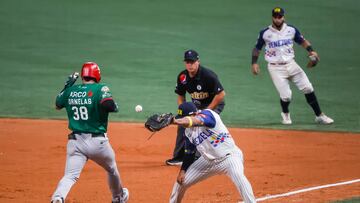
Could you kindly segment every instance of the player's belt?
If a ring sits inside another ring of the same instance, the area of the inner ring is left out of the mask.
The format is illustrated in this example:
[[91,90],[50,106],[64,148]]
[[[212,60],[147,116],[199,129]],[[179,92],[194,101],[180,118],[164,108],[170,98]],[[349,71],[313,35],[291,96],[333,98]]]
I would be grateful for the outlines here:
[[[73,132],[69,134],[68,137],[69,140],[76,140],[76,138],[75,134],[83,134],[79,132]],[[91,134],[91,137],[105,137],[105,134],[103,133],[97,133],[99,134],[93,133],[85,133],[87,134]]]
[[286,62],[282,62],[278,63],[270,63],[270,65],[285,65],[289,63]]

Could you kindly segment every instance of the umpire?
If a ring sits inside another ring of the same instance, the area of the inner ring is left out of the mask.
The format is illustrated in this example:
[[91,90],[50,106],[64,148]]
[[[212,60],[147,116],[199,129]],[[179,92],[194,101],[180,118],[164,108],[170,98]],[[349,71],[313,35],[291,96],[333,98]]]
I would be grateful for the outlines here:
[[[174,92],[178,95],[177,101],[179,105],[186,101],[186,92],[189,93],[193,103],[195,104],[198,109],[211,109],[220,114],[223,110],[225,105],[224,100],[225,93],[224,89],[215,73],[209,69],[206,68],[201,65],[200,64],[199,54],[194,50],[187,50],[184,54],[184,58],[185,70],[181,71],[177,78],[177,84]],[[176,141],[175,148],[173,152],[173,158],[166,160],[166,165],[181,165],[183,160],[184,152],[185,138],[184,136],[185,128],[178,126],[177,136]]]

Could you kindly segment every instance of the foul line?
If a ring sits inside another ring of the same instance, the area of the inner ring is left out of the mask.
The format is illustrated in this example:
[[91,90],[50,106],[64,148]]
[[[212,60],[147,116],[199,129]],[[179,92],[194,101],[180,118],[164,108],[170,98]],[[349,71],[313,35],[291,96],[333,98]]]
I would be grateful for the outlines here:
[[348,181],[331,184],[330,184],[319,186],[312,187],[299,190],[293,191],[287,193],[281,194],[272,195],[268,195],[264,197],[258,198],[255,200],[258,202],[276,198],[288,196],[296,194],[320,189],[325,188],[337,186],[350,184],[358,182],[360,182],[360,179],[356,179],[354,180]]

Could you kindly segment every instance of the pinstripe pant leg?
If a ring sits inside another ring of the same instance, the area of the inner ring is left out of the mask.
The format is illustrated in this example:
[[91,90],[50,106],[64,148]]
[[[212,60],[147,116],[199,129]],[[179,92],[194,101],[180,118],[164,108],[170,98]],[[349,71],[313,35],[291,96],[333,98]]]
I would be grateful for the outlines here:
[[180,185],[179,183],[175,182],[170,199],[169,203],[180,203],[187,189],[191,186],[207,178],[216,174],[216,171],[214,170],[215,166],[214,164],[206,160],[202,157],[201,157],[193,163],[188,169],[185,174],[185,178],[183,184]]
[[227,165],[226,175],[228,175],[236,186],[242,197],[244,202],[247,203],[252,203],[256,202],[250,182],[249,182],[244,173],[243,156],[241,150],[239,153],[235,153],[230,156],[226,161],[228,166]]

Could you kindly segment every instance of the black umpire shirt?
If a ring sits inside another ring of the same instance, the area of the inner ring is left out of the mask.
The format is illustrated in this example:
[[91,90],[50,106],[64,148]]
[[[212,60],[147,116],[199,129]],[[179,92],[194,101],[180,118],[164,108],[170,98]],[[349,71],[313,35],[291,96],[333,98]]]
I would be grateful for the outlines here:
[[[212,101],[216,94],[220,93],[224,90],[216,74],[211,70],[199,65],[198,73],[191,79],[187,70],[181,71],[177,78],[177,84],[175,89],[175,93],[179,95],[185,96],[186,92],[190,94],[192,101],[199,109],[203,109],[207,107]],[[224,105],[224,100],[217,106]]]

